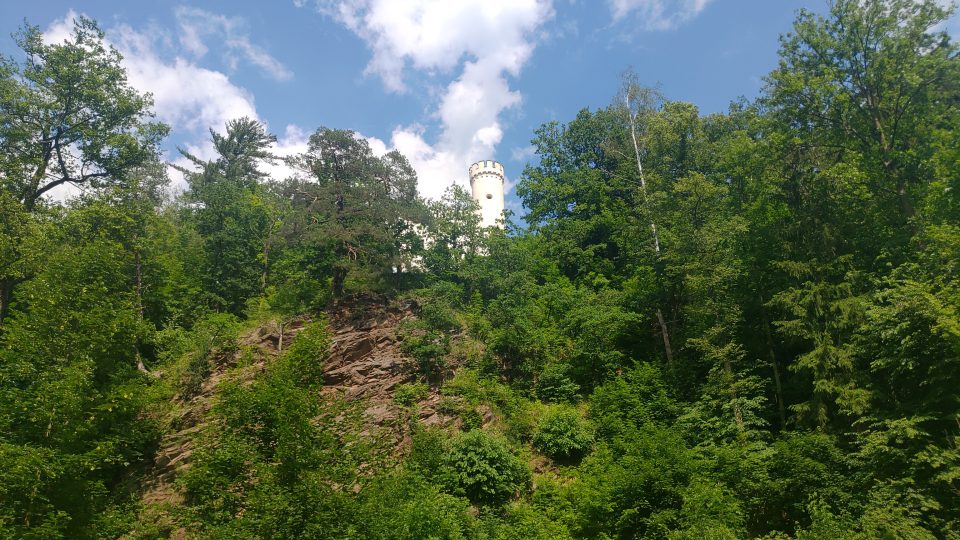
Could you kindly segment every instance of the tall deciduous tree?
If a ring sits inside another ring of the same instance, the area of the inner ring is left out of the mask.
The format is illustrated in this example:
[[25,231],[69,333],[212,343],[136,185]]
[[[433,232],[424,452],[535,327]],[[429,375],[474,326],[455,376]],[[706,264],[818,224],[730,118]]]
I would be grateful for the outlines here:
[[0,65],[0,166],[3,187],[15,195],[28,210],[32,210],[43,195],[64,184],[99,186],[122,181],[130,169],[156,156],[158,143],[167,130],[164,125],[149,121],[152,99],[129,86],[119,53],[105,41],[103,34],[94,21],[81,17],[75,20],[72,37],[60,43],[46,44],[38,27],[26,26],[16,38],[27,59],[22,66],[5,59]]
[[439,201],[432,202],[429,207],[432,219],[427,229],[429,236],[429,243],[424,252],[423,259],[426,269],[438,278],[452,280],[462,279],[461,273],[474,259],[482,253],[484,240],[479,211],[479,205],[462,186],[454,185],[447,190]]
[[767,102],[781,125],[790,128],[806,151],[819,154],[818,167],[825,170],[839,162],[854,166],[862,175],[870,196],[859,211],[868,211],[875,224],[887,227],[890,235],[907,238],[915,228],[906,225],[915,217],[917,201],[924,196],[931,180],[930,159],[933,136],[956,109],[960,65],[956,60],[957,47],[944,32],[933,31],[951,12],[933,0],[891,0],[881,1],[837,0],[832,4],[828,18],[802,10],[791,33],[782,39],[779,68],[769,75]]
[[[0,58],[0,187],[29,213],[33,213],[44,195],[63,185],[101,187],[125,182],[131,170],[156,158],[158,144],[167,131],[166,125],[150,121],[152,99],[128,85],[120,54],[105,41],[103,34],[94,21],[82,16],[75,20],[72,36],[61,43],[46,44],[37,26],[25,26],[16,37],[25,57],[23,64]],[[13,289],[22,276],[0,272],[0,326],[9,308]],[[2,232],[9,238],[13,229]]]
[[[629,70],[623,76],[622,87],[614,108],[626,117],[637,170],[638,188],[638,209],[642,215],[641,219],[649,220],[653,249],[655,258],[659,258],[661,254],[660,234],[655,220],[650,212],[648,200],[650,196],[647,189],[646,177],[644,173],[643,162],[647,149],[642,141],[646,125],[662,103],[662,96],[654,89],[641,85],[637,75]],[[655,309],[658,324],[660,329],[668,365],[673,366],[673,354],[669,329],[661,308],[658,305]]]

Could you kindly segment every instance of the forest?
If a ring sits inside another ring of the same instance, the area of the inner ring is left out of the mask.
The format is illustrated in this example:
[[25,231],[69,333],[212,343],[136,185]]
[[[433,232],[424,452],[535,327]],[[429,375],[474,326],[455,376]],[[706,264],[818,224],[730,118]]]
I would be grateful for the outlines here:
[[[941,25],[952,12],[934,0],[835,0],[825,15],[799,11],[757,98],[735,100],[723,114],[701,114],[696,104],[674,101],[630,70],[607,106],[543,125],[531,136],[536,152],[515,187],[524,215],[505,214],[505,227],[483,228],[469,192],[454,186],[438,201],[419,197],[416,171],[399,151],[379,155],[354,131],[320,126],[305,153],[282,160],[295,174],[275,179],[265,172],[276,137],[259,121],[243,117],[209,130],[218,157],[208,161],[181,149],[186,191],[173,196],[162,146],[169,129],[153,117],[151,95],[136,91],[96,21],[79,17],[67,42],[45,43],[39,28],[25,23],[14,37],[23,54],[0,61],[0,539],[188,538],[262,539],[960,539],[960,50]],[[338,336],[365,331],[365,313],[394,313],[399,382],[378,397],[385,413],[373,422],[366,398],[351,398],[350,382],[332,387],[332,363],[346,361]],[[79,188],[72,197],[51,197],[65,186]]]

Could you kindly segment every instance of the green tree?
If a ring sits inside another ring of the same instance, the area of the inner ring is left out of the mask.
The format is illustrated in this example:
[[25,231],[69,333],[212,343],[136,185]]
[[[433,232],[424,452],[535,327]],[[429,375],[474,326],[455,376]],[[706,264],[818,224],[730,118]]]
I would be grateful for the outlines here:
[[917,200],[923,199],[930,185],[929,159],[938,125],[955,114],[953,81],[957,80],[956,46],[944,32],[931,31],[951,13],[932,0],[887,0],[865,3],[852,0],[833,1],[828,17],[801,10],[792,32],[782,39],[779,68],[769,75],[766,100],[779,124],[792,127],[804,153],[816,157],[818,167],[825,171],[842,162],[857,169],[869,194],[857,207],[845,207],[846,212],[863,212],[869,218],[870,229],[856,239],[872,243],[885,238],[899,242],[901,252],[913,231]]
[[50,537],[81,538],[92,536],[92,527],[109,502],[128,468],[145,462],[161,436],[155,421],[146,413],[151,406],[151,381],[137,371],[138,344],[150,340],[149,329],[141,323],[134,283],[133,260],[124,241],[128,235],[129,216],[120,209],[99,201],[80,203],[50,228],[40,272],[19,286],[25,302],[10,317],[0,340],[0,434],[6,483],[12,491],[0,500],[6,531],[15,538],[46,534]]
[[321,128],[311,135],[307,152],[292,161],[305,176],[287,188],[295,200],[295,206],[307,217],[302,222],[309,223],[308,240],[332,253],[330,268],[333,295],[343,296],[346,279],[351,270],[362,270],[381,276],[410,265],[410,249],[419,245],[419,237],[413,232],[413,224],[424,219],[422,205],[416,194],[416,174],[406,159],[397,150],[380,157],[374,156],[367,141],[351,131]]
[[431,220],[427,228],[429,241],[423,252],[423,265],[435,278],[460,281],[468,280],[469,276],[463,275],[477,256],[482,255],[485,242],[480,220],[479,205],[462,186],[454,185],[447,189],[441,199],[430,203],[429,208]]
[[33,211],[44,194],[63,184],[99,186],[122,181],[132,168],[152,159],[157,153],[156,145],[166,132],[166,126],[148,121],[152,100],[129,86],[119,53],[104,41],[102,32],[93,20],[81,17],[75,20],[71,37],[62,43],[46,44],[38,27],[26,25],[17,36],[17,43],[27,58],[22,66],[5,59],[0,67],[0,113],[4,121],[0,124],[0,170],[4,171],[3,184],[29,210]]
[[[25,25],[15,38],[26,59],[20,64],[5,58],[0,61],[0,188],[22,206],[23,212],[34,213],[45,195],[63,185],[100,187],[127,183],[132,170],[157,158],[159,142],[169,130],[165,125],[150,121],[152,101],[149,95],[141,94],[128,84],[119,53],[105,42],[103,33],[92,19],[81,17],[73,21],[73,34],[64,42],[46,44],[38,27]],[[15,286],[27,277],[21,272],[0,272],[0,326],[8,312]],[[6,200],[4,212],[18,213],[13,202]],[[3,236],[15,239],[6,221]]]
[[258,167],[264,162],[270,162],[274,159],[268,149],[277,139],[266,132],[262,124],[250,118],[241,118],[227,122],[225,135],[210,130],[212,142],[218,154],[217,160],[206,162],[182,150],[182,154],[198,167],[198,172],[182,168],[191,189],[184,195],[190,204],[186,207],[204,243],[205,260],[202,271],[204,287],[214,308],[239,313],[244,309],[247,300],[262,290],[262,270],[261,255],[271,224],[269,202],[264,196],[261,181],[267,177]]
[[30,251],[27,245],[28,236],[36,230],[37,226],[30,215],[19,201],[6,191],[0,191],[0,329],[1,331],[13,300],[13,286],[26,278],[30,271],[31,266],[29,262],[30,258],[25,255]]

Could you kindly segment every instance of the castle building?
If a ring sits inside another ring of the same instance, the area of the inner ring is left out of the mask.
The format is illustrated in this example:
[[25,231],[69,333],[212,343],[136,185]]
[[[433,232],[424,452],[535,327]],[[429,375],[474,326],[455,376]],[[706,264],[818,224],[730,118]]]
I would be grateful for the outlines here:
[[505,180],[503,165],[493,160],[484,160],[475,163],[469,167],[469,173],[472,196],[478,203],[480,207],[481,223],[483,227],[497,226],[503,228],[502,222],[497,222],[502,218],[505,202],[504,184]]

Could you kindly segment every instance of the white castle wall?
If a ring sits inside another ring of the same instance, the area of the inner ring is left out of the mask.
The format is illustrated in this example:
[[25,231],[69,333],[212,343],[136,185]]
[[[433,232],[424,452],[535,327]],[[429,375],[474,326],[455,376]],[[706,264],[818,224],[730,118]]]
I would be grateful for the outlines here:
[[504,186],[505,179],[503,165],[493,160],[485,160],[472,164],[469,169],[470,182],[473,198],[480,204],[481,221],[482,227],[499,226],[497,220],[501,218],[504,208],[504,201],[505,197]]

